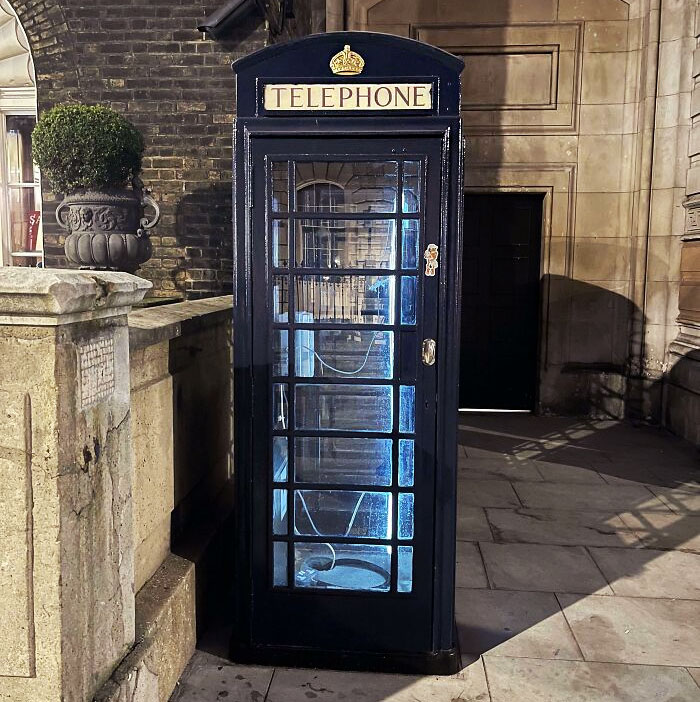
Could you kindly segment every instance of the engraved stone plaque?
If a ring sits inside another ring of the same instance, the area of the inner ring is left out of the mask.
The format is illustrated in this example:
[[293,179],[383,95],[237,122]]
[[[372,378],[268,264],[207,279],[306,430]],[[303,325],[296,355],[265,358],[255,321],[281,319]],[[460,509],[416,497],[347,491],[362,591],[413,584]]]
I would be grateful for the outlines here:
[[83,343],[78,344],[80,388],[80,403],[81,409],[94,405],[111,397],[114,390],[114,344],[112,335],[102,335]]

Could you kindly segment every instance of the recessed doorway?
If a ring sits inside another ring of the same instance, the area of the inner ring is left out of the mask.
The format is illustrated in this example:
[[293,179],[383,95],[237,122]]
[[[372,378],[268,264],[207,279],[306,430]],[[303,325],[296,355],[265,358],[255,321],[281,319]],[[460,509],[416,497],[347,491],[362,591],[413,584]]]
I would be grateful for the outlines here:
[[465,194],[460,367],[460,409],[499,410],[534,410],[536,402],[540,296],[540,260],[543,202],[543,196],[538,194],[497,193],[499,194]]

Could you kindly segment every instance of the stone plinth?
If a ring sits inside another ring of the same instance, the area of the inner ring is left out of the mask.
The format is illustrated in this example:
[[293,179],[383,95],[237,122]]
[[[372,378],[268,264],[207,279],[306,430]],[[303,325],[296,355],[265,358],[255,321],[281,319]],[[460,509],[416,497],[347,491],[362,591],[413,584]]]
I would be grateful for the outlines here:
[[133,545],[131,504],[132,478],[128,333],[126,314],[133,304],[141,300],[151,283],[124,273],[0,268],[0,534],[0,622],[0,700],[16,702],[89,702],[134,643]]

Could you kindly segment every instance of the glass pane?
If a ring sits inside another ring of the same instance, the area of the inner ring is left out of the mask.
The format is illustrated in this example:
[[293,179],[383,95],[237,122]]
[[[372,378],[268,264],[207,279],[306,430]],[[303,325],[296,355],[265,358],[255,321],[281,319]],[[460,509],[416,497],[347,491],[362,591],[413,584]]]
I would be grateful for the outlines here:
[[408,325],[416,325],[417,296],[417,277],[411,276],[404,276],[401,280],[401,324]]
[[273,428],[276,430],[284,430],[288,429],[288,387],[286,383],[275,383],[273,386]]
[[273,527],[273,534],[278,535],[287,535],[287,489],[273,489],[273,513],[272,517]]
[[273,220],[272,225],[272,265],[275,267],[281,267],[286,268],[289,264],[289,245],[288,224],[287,220]]
[[390,514],[391,494],[380,492],[333,490],[295,490],[294,495],[294,532],[306,536],[333,536],[386,539],[391,538],[391,525]]
[[357,544],[304,543],[295,545],[295,586],[302,588],[313,588],[359,590],[369,590],[387,592],[390,586],[391,547],[384,545]]
[[31,134],[36,122],[34,116],[6,116],[6,147],[8,171],[8,183],[35,183],[34,170],[32,154]]
[[400,386],[399,428],[399,431],[403,433],[413,433],[415,430],[415,386]]
[[289,284],[288,276],[284,275],[277,275],[272,277],[273,286],[272,289],[272,304],[274,319],[277,322],[288,322]]
[[395,281],[393,276],[363,276],[341,275],[339,276],[298,276],[295,281],[296,303],[296,321],[301,322],[317,322],[322,321],[338,323],[369,324],[393,324],[394,288]]
[[388,439],[377,439],[326,437],[299,437],[294,440],[295,452],[295,481],[300,482],[315,483],[358,484],[384,486],[391,486],[392,441]]
[[393,371],[393,332],[384,331],[335,330],[297,330],[295,350],[296,358],[296,375],[303,377],[345,377],[391,379]]
[[276,212],[288,212],[289,193],[288,172],[288,161],[281,162],[273,162],[271,168],[272,190],[272,210]]
[[403,220],[402,225],[402,269],[414,269],[418,267],[419,255],[420,227],[420,220]]
[[398,503],[398,539],[412,539],[414,534],[414,497],[413,493],[400,493]]
[[12,187],[8,189],[10,210],[10,224],[11,252],[32,251],[36,249],[36,239],[40,214],[35,202],[35,189],[31,187]]
[[318,213],[333,212],[376,213],[396,212],[397,207],[398,175],[398,163],[393,161],[377,162],[344,162],[314,161],[314,162],[296,162],[297,211]]
[[284,376],[288,375],[288,356],[289,352],[288,343],[288,338],[289,332],[285,329],[272,329],[273,341],[273,375],[280,376]]
[[405,213],[414,213],[420,211],[421,207],[421,193],[420,162],[414,161],[408,161],[404,163],[402,198],[402,211]]
[[307,220],[296,221],[296,259],[299,266],[315,268],[393,268],[395,264],[396,238],[396,225],[394,220]]
[[287,544],[284,542],[274,542],[273,551],[273,568],[274,572],[273,579],[273,585],[279,587],[284,587],[288,585],[287,570]]
[[276,482],[286,482],[288,474],[288,441],[286,437],[277,436],[273,438],[273,480]]
[[399,439],[399,464],[398,481],[399,487],[412,487],[414,484],[414,441],[409,439]]
[[397,592],[412,592],[412,576],[413,554],[413,547],[409,546],[398,546],[398,567]]
[[295,425],[297,429],[316,430],[332,430],[388,432],[392,430],[392,386],[346,385],[321,384],[317,385],[301,384],[296,386]]

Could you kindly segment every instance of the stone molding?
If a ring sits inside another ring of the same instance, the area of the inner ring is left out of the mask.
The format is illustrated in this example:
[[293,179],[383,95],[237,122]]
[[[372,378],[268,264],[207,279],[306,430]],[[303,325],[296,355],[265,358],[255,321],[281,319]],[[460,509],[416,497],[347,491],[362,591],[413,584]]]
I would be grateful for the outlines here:
[[0,325],[19,325],[56,326],[86,320],[92,320],[124,314],[135,304],[141,301],[152,285],[149,281],[127,273],[104,271],[93,271],[9,267],[0,269]]

